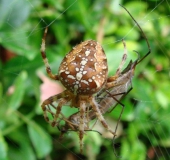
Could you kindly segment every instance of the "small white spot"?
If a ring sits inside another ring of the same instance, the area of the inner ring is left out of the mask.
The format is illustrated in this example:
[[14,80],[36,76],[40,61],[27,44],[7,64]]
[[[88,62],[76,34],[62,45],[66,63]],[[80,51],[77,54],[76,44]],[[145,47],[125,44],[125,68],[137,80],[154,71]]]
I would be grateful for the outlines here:
[[61,69],[63,70],[59,70],[59,74],[62,74],[60,73],[65,72],[65,69]]
[[103,65],[102,69],[106,69],[108,67],[104,66]]
[[95,82],[97,86],[97,88],[101,87],[99,82],[97,81],[95,81]]
[[81,57],[81,55],[78,56]]
[[88,71],[83,71],[84,76],[87,72]]
[[75,67],[76,71],[79,71],[79,68],[76,67],[76,69]]
[[90,53],[90,51],[88,50],[86,51],[85,52],[85,53],[87,57]]
[[83,71],[83,68],[80,68],[80,71]]
[[76,74],[77,81],[78,79],[79,81],[82,77],[82,74],[80,72]]
[[95,63],[94,66],[95,70],[97,67],[98,65],[99,67],[98,63]]
[[94,57],[97,59],[96,53],[94,53]]
[[84,83],[88,85],[90,84],[85,80],[82,80],[80,81]]
[[68,74],[71,72],[67,71],[64,73]]
[[70,64],[75,65],[76,65],[76,62],[73,62]]
[[87,62],[88,61],[82,60],[81,63],[83,65],[85,65]]
[[75,79],[75,77],[71,75],[69,75],[66,77],[73,79]]
[[90,61],[93,61],[93,59],[90,59]]
[[92,76],[93,81],[95,78],[95,76]]
[[88,79],[89,82],[92,82],[92,79]]
[[76,84],[79,84],[79,81],[76,81]]

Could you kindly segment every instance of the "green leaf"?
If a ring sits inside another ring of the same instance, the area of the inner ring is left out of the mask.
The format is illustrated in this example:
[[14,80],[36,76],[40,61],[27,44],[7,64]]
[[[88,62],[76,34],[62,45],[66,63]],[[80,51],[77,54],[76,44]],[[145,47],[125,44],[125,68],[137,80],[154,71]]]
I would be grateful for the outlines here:
[[133,160],[144,160],[146,156],[146,149],[143,143],[138,139],[137,139],[131,143],[128,142],[127,139],[124,139],[123,142],[122,150],[121,153],[122,151],[121,157],[122,155],[122,159]]
[[161,91],[157,90],[159,91],[156,91],[155,96],[157,100],[161,107],[166,108],[168,107],[169,99],[167,98],[165,93]]
[[20,127],[19,129],[14,131],[7,135],[9,136],[7,136],[8,140],[12,143],[9,146],[8,156],[10,160],[35,160],[36,158],[35,154],[31,145],[30,142],[28,135],[28,134],[25,127]]
[[[29,14],[31,9],[30,5],[28,5],[26,1],[21,1],[18,3],[16,2],[18,1],[16,1],[12,3],[11,4],[11,0],[3,0],[1,1],[0,2],[0,18],[2,22],[5,22],[1,24],[0,23],[0,27],[2,26],[5,28],[3,29],[12,28],[19,27],[27,18]],[[10,3],[10,7],[9,5]],[[12,26],[14,27],[11,27]]]
[[[87,156],[88,154],[89,159],[93,157],[93,160],[95,156],[96,158],[96,155],[100,152],[100,148],[102,144],[101,137],[102,136],[97,133],[93,131],[89,131],[91,132],[88,132],[87,136],[84,137],[84,145],[85,143],[84,148],[85,149]],[[93,150],[93,152],[89,152],[89,150]]]
[[0,103],[2,102],[1,98],[2,99],[3,87],[1,82],[0,85]]
[[29,123],[28,128],[29,135],[36,152],[38,158],[42,158],[48,154],[49,154],[52,149],[52,142],[50,136],[51,135],[49,135],[38,125],[32,121],[33,122]]
[[0,160],[7,160],[7,145],[5,141],[3,136],[2,135],[0,131]]
[[8,111],[7,113],[9,114],[13,111],[18,109],[19,108],[23,98],[25,91],[25,84],[26,86],[25,82],[27,78],[27,73],[24,71],[20,73],[16,79],[14,83],[14,92],[10,98],[8,106],[9,106]]

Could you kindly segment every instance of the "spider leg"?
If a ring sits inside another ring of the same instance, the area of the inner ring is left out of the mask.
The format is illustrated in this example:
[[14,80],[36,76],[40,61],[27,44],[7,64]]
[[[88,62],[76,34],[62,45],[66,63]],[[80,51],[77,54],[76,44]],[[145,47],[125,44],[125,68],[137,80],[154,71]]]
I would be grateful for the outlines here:
[[[123,67],[125,62],[127,58],[127,53],[126,44],[124,40],[122,38],[122,40],[124,47],[124,54],[123,54],[121,62],[117,70],[115,75],[108,78],[107,81],[107,82],[111,82],[116,80],[121,73],[122,67]],[[113,87],[114,85],[115,84],[110,84],[111,86],[109,87]]]
[[[116,133],[118,128],[118,126],[120,122],[121,117],[123,113],[125,106],[124,104],[119,101],[119,99],[120,99],[124,96],[128,94],[133,88],[132,86],[131,79],[130,82],[131,86],[129,90],[125,92],[114,94],[110,93],[107,89],[106,91],[109,95],[111,97],[119,104],[121,105],[122,109],[119,115],[117,123],[115,129],[115,135],[113,135],[112,143],[113,147],[113,149],[114,153],[117,158],[119,157],[119,158],[121,157],[117,155],[115,147],[115,142],[114,142],[116,137]],[[118,95],[122,95],[121,98],[117,99],[116,95],[117,97]],[[113,109],[116,109],[114,108],[118,105],[116,105],[111,109],[110,113]]]
[[[123,104],[112,95],[109,95],[122,106],[122,109],[119,115],[119,116],[115,129],[115,133],[117,132],[118,126],[120,122],[121,117],[124,111],[125,105]],[[118,156],[115,148],[115,141],[114,143],[116,136],[116,135],[117,134],[113,135],[112,144],[113,146],[113,150],[116,157],[119,157],[121,156]],[[133,88],[129,89],[129,91],[127,93],[131,91],[132,89]]]
[[109,82],[106,84],[105,90],[115,87],[119,86],[124,85],[124,82],[118,82],[117,80],[113,80],[115,81]]
[[[120,101],[115,98],[115,95],[113,95],[108,91],[106,89],[106,91],[109,95],[111,97],[119,104],[122,106],[122,109],[120,114],[118,120],[115,130],[115,134],[116,132],[118,127],[118,125],[120,121],[120,119],[124,110],[124,104],[120,102]],[[125,94],[125,91],[124,93],[120,93],[119,96],[121,94]],[[127,92],[127,93],[131,91],[131,89]],[[116,135],[113,136],[115,137]],[[117,93],[116,95],[118,95]],[[115,108],[115,107],[114,106],[114,108]]]
[[80,146],[80,153],[82,153],[83,149],[83,141],[84,131],[85,117],[86,105],[84,101],[80,101],[80,119],[79,132]]
[[[43,111],[45,120],[53,126],[56,126],[57,122],[56,122],[58,118],[60,113],[61,113],[61,109],[63,105],[70,101],[70,97],[67,96],[67,92],[65,91],[57,95],[52,96],[43,102],[41,106]],[[48,117],[48,113],[50,113],[52,115],[53,119],[51,121],[49,117]],[[58,103],[57,107],[52,103],[54,102],[58,102]]]
[[122,39],[122,42],[124,46],[124,54],[123,54],[121,62],[116,72],[116,75],[120,75],[122,68],[127,58],[127,50],[125,41]]
[[41,50],[41,54],[45,65],[46,67],[47,75],[48,73],[49,77],[55,80],[59,80],[59,76],[58,75],[54,75],[51,70],[50,66],[48,62],[48,60],[46,56],[45,47],[45,41],[47,33],[48,28],[46,28],[44,32],[44,35],[42,39],[41,49],[39,50]]
[[62,98],[58,105],[56,111],[56,112],[54,116],[52,121],[51,122],[51,126],[53,127],[57,125],[59,123],[56,122],[58,118],[60,113],[63,106],[63,105],[67,103],[67,100],[63,98],[63,100]]
[[113,132],[106,122],[100,110],[98,105],[93,97],[91,96],[89,99],[93,109],[96,115],[96,116],[104,127],[111,133],[114,135],[115,135],[115,132]]
[[144,60],[151,52],[151,48],[147,38],[145,34],[142,29],[138,23],[127,9],[123,6],[119,4],[119,5],[125,9],[125,10],[129,15],[138,27],[139,29],[143,35],[143,37],[144,37],[148,48],[148,52],[144,55],[145,56],[141,58],[137,63],[138,65],[142,60],[143,62],[143,58]]

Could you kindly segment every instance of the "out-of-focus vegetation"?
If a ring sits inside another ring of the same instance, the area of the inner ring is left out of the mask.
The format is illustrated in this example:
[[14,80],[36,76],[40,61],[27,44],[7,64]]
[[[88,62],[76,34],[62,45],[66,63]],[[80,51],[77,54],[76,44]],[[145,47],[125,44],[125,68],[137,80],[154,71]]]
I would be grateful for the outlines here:
[[[134,27],[134,22],[123,8],[118,5],[120,3],[125,6],[139,23],[147,37],[152,49],[152,53],[143,61],[137,66],[133,80],[133,89],[122,101],[125,106],[124,112],[120,124],[123,128],[115,142],[116,146],[116,153],[126,160],[143,160],[148,159],[161,160],[170,159],[169,149],[170,147],[170,121],[169,117],[170,109],[170,89],[169,74],[170,68],[169,64],[170,48],[170,22],[169,18],[170,12],[170,2],[164,1],[152,0],[147,1],[141,0],[132,1],[110,0],[90,1],[92,0],[79,0],[75,1],[71,0],[27,0],[0,0],[0,58],[1,56],[0,66],[0,160],[32,160],[39,159],[54,160],[71,160],[86,159],[111,160],[118,159],[113,152],[112,140],[105,138],[94,132],[88,132],[84,139],[84,155],[79,155],[79,140],[76,132],[71,132],[65,135],[62,141],[59,140],[60,133],[57,128],[53,128],[44,120],[41,108],[41,97],[48,97],[49,92],[54,89],[47,86],[54,82],[45,79],[45,68],[40,53],[40,47],[41,41],[45,27],[49,25],[49,29],[47,37],[47,57],[54,73],[57,73],[58,68],[61,61],[65,54],[75,45],[85,40],[90,39],[98,40],[102,45],[108,58],[109,71],[109,75],[113,75],[119,64],[124,51],[121,39],[124,38],[127,46],[129,59],[135,59],[136,55],[133,50],[139,51],[141,57],[147,53],[148,49],[145,40],[137,27]],[[119,115],[121,107],[117,106],[115,110],[105,115],[111,119],[111,124],[115,122]],[[42,83],[48,88],[40,91]]]

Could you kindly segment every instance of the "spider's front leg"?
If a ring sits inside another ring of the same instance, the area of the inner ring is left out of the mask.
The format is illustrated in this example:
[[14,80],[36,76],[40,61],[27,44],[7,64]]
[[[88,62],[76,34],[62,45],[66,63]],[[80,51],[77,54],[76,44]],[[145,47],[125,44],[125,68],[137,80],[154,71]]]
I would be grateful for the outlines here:
[[122,67],[123,67],[127,58],[127,53],[126,44],[124,40],[122,39],[123,44],[124,48],[124,54],[123,54],[121,62],[117,70],[115,75],[108,78],[107,81],[106,87],[107,89],[115,86],[115,82],[116,80],[121,74]]
[[79,131],[80,147],[80,153],[82,153],[83,149],[83,138],[84,134],[85,122],[85,117],[86,105],[85,101],[80,101],[80,114],[79,112],[80,116],[80,120]]
[[89,101],[96,115],[96,116],[99,120],[103,126],[105,128],[111,133],[115,136],[115,132],[113,132],[106,122],[100,110],[98,105],[93,96],[92,95],[89,99]]
[[[62,106],[66,104],[66,103],[70,101],[70,97],[67,92],[68,91],[65,91],[57,95],[52,96],[43,102],[41,106],[43,111],[45,120],[53,126],[53,127],[57,125],[57,121],[59,116],[61,112]],[[49,112],[52,116],[52,121],[49,117],[48,114]],[[54,102],[58,103],[56,107],[54,103],[53,105]]]
[[46,67],[47,75],[48,73],[49,77],[55,80],[59,80],[59,76],[58,75],[54,75],[51,70],[50,66],[48,62],[48,60],[46,56],[45,47],[45,41],[48,29],[47,27],[44,32],[44,35],[42,39],[41,49],[39,50],[41,50],[41,54],[45,65]]

